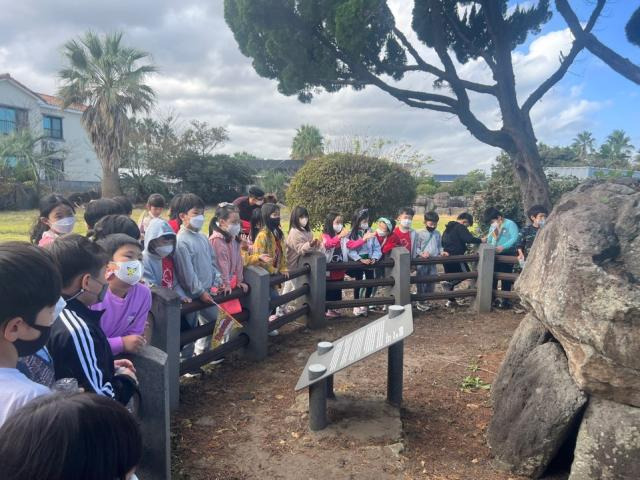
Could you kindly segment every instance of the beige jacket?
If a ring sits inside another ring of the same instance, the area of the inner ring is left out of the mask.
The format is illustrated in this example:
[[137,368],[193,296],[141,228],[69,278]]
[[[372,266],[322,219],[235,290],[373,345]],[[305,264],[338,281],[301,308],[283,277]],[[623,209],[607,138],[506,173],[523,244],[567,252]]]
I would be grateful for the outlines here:
[[314,248],[310,245],[313,238],[313,233],[292,228],[288,234],[286,240],[286,254],[287,266],[289,270],[299,267],[299,263],[302,256],[318,249],[319,247]]

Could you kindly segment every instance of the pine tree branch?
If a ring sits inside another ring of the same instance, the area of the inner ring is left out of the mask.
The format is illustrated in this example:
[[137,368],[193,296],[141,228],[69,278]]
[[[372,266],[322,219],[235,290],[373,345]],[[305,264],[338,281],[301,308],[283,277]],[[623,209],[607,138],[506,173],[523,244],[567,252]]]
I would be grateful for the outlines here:
[[[592,34],[589,25],[583,30],[575,13],[571,8],[567,0],[556,0],[556,7],[567,23],[577,41],[584,45],[590,52],[599,58],[608,65],[615,71],[636,84],[640,84],[640,67],[602,43],[596,36]],[[607,0],[598,0],[595,11],[600,12]]]
[[[562,57],[561,63],[558,69],[533,92],[529,96],[522,106],[523,112],[528,113],[537,102],[554,86],[562,79],[578,54],[586,45],[584,39],[574,33],[571,29],[575,39],[568,55]],[[607,0],[599,0],[593,11],[585,28],[585,32],[590,32],[598,19]],[[571,10],[565,0],[556,0],[556,6],[565,19],[567,18],[562,12],[560,3],[565,3],[567,8]],[[575,14],[573,14],[579,29],[582,33],[582,30]],[[570,20],[567,20],[568,25]]]

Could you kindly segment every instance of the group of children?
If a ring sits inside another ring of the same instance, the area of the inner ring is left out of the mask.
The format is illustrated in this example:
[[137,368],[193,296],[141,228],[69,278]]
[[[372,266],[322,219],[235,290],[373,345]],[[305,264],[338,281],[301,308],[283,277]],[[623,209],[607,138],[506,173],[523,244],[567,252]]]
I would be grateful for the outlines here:
[[[413,229],[414,211],[409,207],[401,208],[394,220],[384,217],[373,219],[366,207],[354,212],[348,229],[343,214],[331,213],[325,217],[320,238],[314,238],[308,211],[302,206],[292,208],[288,232],[282,230],[280,205],[264,201],[264,192],[254,188],[242,201],[246,203],[243,209],[229,202],[218,205],[208,227],[208,236],[203,233],[205,204],[196,194],[178,194],[170,202],[168,220],[162,218],[166,201],[160,194],[151,195],[138,224],[131,219],[132,205],[125,199],[98,199],[85,205],[84,218],[89,231],[86,237],[73,233],[76,206],[58,194],[43,198],[29,244],[17,242],[0,243],[0,383],[0,425],[18,408],[36,396],[45,395],[60,379],[76,379],[80,388],[127,404],[134,395],[139,394],[135,366],[120,354],[137,352],[146,344],[151,326],[148,320],[151,303],[150,287],[156,286],[174,290],[185,304],[197,299],[210,306],[186,316],[184,329],[229,317],[226,307],[219,308],[213,297],[240,287],[247,292],[242,268],[253,265],[284,276],[283,294],[301,286],[301,278],[288,279],[288,272],[299,267],[305,254],[316,251],[324,253],[328,262],[357,262],[363,266],[329,270],[327,282],[342,281],[346,275],[356,280],[384,276],[383,269],[371,268],[398,246],[405,247],[413,259],[465,254],[468,245],[487,241],[502,255],[518,253],[524,259],[547,214],[543,207],[535,207],[528,213],[533,224],[519,232],[516,224],[494,209],[487,210],[485,220],[492,225],[485,240],[469,233],[474,218],[466,212],[447,224],[442,236],[437,229],[439,218],[436,212],[424,213],[424,229]],[[198,354],[210,347],[211,338],[203,338],[182,350],[182,355]],[[435,263],[417,266],[418,276],[436,275]],[[467,271],[466,263],[445,263],[446,273]],[[375,293],[372,287],[353,290],[354,298],[369,298]],[[341,300],[341,289],[327,289],[327,301]],[[434,283],[418,283],[419,294],[433,291]],[[354,307],[354,316],[367,316],[369,307]],[[270,322],[286,311],[280,308],[271,311]],[[326,317],[339,317],[340,312],[327,308]],[[426,302],[417,302],[416,307],[423,311],[430,309]],[[511,264],[498,264],[497,271],[509,271]],[[454,282],[444,282],[444,289],[453,289]],[[510,282],[503,282],[502,289],[510,289]],[[280,293],[272,286],[272,299]]]

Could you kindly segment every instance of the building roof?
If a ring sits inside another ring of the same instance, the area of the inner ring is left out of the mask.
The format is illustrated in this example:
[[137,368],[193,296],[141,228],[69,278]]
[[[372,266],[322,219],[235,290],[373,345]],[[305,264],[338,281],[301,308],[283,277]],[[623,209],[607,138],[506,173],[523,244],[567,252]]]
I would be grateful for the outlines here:
[[[62,108],[63,102],[61,98],[51,95],[40,93],[35,92],[14,78],[8,73],[3,73],[5,74],[0,74],[0,80],[8,80],[38,99],[48,105],[53,106],[58,108]],[[80,104],[74,103],[66,108],[73,110],[84,112],[88,106]]]

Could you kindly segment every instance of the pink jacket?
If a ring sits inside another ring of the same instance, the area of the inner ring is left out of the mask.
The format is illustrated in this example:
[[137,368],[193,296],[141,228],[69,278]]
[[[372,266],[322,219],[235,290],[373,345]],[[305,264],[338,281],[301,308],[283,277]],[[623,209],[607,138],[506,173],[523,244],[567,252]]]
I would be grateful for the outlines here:
[[239,242],[234,239],[231,242],[227,243],[224,237],[221,233],[214,231],[210,237],[209,240],[214,252],[219,271],[220,270],[222,282],[224,286],[229,286],[233,276],[236,275],[238,284],[243,282],[243,261]]

